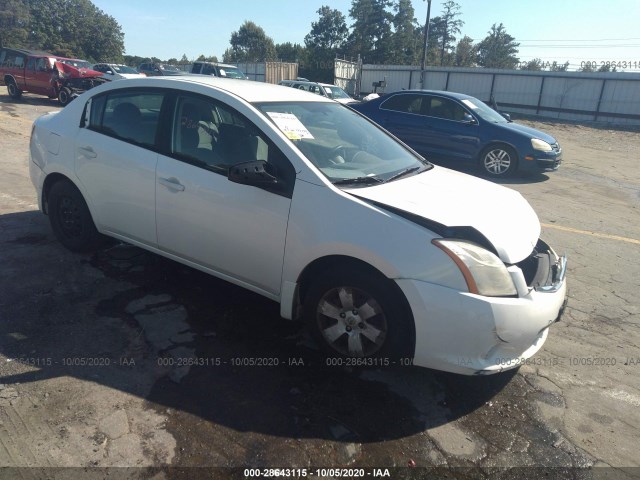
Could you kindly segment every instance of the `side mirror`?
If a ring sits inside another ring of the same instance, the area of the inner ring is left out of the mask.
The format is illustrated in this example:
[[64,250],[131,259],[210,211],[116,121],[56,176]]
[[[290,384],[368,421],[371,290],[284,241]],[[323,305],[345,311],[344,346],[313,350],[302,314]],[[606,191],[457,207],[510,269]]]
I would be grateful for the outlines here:
[[477,123],[475,119],[471,114],[467,113],[464,114],[463,123],[468,124],[475,124]]
[[510,115],[511,114],[500,112],[501,115],[509,122],[511,122],[512,121]]
[[235,183],[256,186],[261,186],[274,185],[278,183],[278,179],[266,171],[267,162],[263,160],[256,161],[252,161],[239,163],[234,165],[229,168],[228,177],[229,180]]

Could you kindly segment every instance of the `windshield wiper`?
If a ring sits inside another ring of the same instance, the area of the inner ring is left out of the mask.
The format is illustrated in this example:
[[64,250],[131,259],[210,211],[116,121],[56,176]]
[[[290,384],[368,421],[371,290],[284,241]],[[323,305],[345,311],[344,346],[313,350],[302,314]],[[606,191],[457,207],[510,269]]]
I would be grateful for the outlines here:
[[393,175],[385,180],[385,183],[388,182],[392,181],[408,174],[416,171],[423,167],[421,166],[416,166],[414,167],[410,167],[399,172],[397,174]]
[[362,176],[360,177],[339,179],[332,182],[335,185],[358,184],[366,184],[383,183],[383,180],[377,177],[373,176]]

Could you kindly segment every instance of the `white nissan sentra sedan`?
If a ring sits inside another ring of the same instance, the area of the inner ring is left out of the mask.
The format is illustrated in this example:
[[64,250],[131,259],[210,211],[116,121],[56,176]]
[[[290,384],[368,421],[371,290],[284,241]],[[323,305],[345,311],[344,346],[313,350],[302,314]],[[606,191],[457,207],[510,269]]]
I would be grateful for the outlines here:
[[43,116],[35,122],[30,143],[30,170],[41,207],[61,244],[74,251],[90,251],[106,234],[241,286],[279,302],[284,319],[303,319],[328,356],[357,365],[410,364],[464,374],[490,374],[517,366],[540,349],[564,304],[566,261],[540,239],[540,222],[529,204],[515,191],[431,164],[375,124],[341,104],[286,87],[226,79],[185,77],[124,80],[103,85],[84,93],[58,113]]

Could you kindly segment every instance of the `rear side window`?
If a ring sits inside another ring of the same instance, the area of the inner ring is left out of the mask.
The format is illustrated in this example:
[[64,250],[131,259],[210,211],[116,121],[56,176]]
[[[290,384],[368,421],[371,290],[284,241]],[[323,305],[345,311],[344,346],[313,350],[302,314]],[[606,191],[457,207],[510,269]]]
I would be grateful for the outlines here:
[[85,114],[85,124],[88,119],[88,128],[143,147],[155,147],[161,109],[165,98],[165,93],[158,91],[149,92],[141,91],[127,91],[125,92],[115,92],[93,98],[87,105],[87,110]]
[[202,72],[200,73],[207,75],[215,75],[215,71],[213,66],[208,64],[203,64],[202,67]]
[[423,103],[426,103],[426,97],[415,94],[398,94],[400,95],[395,95],[383,102],[380,108],[405,113],[422,114]]
[[4,50],[0,56],[0,65],[4,67],[16,67],[20,68],[24,67],[25,63],[25,56],[17,52],[14,52],[10,50]]

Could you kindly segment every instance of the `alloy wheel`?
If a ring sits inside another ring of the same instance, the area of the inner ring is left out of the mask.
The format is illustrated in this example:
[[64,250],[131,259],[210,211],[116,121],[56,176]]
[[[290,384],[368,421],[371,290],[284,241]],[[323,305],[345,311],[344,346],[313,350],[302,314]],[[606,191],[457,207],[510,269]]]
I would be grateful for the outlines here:
[[357,288],[346,286],[340,286],[327,291],[318,302],[316,316],[317,324],[322,337],[330,347],[338,353],[350,357],[368,357],[379,351],[384,344],[388,330],[387,319],[379,303],[368,293]]

